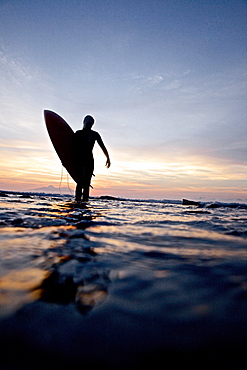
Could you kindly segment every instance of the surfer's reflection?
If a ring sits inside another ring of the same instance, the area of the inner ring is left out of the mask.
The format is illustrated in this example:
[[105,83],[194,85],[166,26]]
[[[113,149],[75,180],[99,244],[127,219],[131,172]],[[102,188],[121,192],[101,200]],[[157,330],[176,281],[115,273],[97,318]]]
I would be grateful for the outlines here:
[[[50,275],[49,277],[44,280],[41,286],[42,292],[40,300],[47,302],[62,304],[67,304],[74,303],[79,312],[83,314],[87,314],[91,310],[103,302],[107,296],[109,281],[110,283],[109,273],[104,270],[102,271],[95,269],[92,257],[96,255],[92,248],[85,254],[73,258],[73,256],[64,263],[60,264]],[[87,265],[89,262],[90,266]]]
[[[43,266],[47,270],[49,265],[53,270],[47,278],[41,283],[41,300],[47,302],[62,304],[67,304],[74,303],[78,310],[84,314],[88,312],[93,308],[103,302],[107,295],[108,287],[110,282],[109,273],[104,266],[99,267],[98,255],[95,251],[89,238],[83,231],[94,224],[94,219],[100,215],[92,210],[86,204],[76,208],[74,202],[67,201],[57,205],[56,211],[60,211],[61,215],[68,223],[68,227],[63,227],[54,233],[55,238],[65,240],[61,250],[61,244],[55,245],[46,252],[45,259]],[[54,262],[50,263],[50,257]]]
[[101,148],[107,159],[106,163],[106,167],[109,168],[111,163],[110,162],[110,158],[107,150],[99,133],[91,129],[94,123],[94,118],[88,115],[84,118],[83,125],[83,129],[75,132],[74,137],[74,160],[77,176],[77,184],[75,194],[76,201],[79,202],[81,201],[82,193],[83,188],[83,201],[88,201],[91,181],[93,175],[94,167],[93,148],[96,141]]

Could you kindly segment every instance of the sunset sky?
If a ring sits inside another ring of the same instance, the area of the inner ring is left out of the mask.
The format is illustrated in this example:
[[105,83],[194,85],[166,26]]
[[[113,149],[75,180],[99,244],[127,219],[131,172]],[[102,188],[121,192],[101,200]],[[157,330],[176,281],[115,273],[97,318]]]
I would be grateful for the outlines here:
[[[100,133],[110,154],[112,165],[110,169],[104,168],[105,158],[100,149],[95,147],[95,176],[91,195],[112,195],[131,198],[180,199],[235,199],[246,201],[247,118],[246,97],[246,75],[247,3],[243,0],[24,0],[0,0],[0,92],[1,96],[0,115],[1,139],[0,190],[26,190],[51,185],[59,187],[61,175],[61,165],[49,139],[44,122],[43,109],[56,111],[76,130],[80,129],[84,115],[91,114],[96,120],[94,129]],[[65,171],[62,186],[67,186],[67,177]],[[69,183],[73,189],[73,182],[70,178]]]

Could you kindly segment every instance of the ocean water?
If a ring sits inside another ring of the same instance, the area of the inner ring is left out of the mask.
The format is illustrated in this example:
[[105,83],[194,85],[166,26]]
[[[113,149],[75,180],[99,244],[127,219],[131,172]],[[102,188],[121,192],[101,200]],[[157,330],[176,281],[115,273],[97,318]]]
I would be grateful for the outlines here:
[[195,205],[183,205],[180,200],[168,201],[98,198],[92,198],[88,204],[79,206],[74,203],[72,197],[56,195],[27,193],[0,192],[0,346],[2,353],[0,359],[0,369],[81,369],[90,366],[101,369],[141,369],[145,366],[162,369],[168,366],[188,366],[198,369],[200,365],[211,366],[216,362],[222,365],[222,369],[246,369],[247,360],[247,204],[211,202]]

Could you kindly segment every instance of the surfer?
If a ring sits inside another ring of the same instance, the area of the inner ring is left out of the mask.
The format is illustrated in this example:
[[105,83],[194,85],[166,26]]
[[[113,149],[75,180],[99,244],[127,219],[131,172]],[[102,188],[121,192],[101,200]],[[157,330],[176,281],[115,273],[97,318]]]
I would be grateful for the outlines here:
[[83,121],[83,129],[75,132],[74,137],[74,159],[76,168],[79,175],[79,180],[78,178],[75,194],[76,201],[79,202],[81,201],[82,191],[83,188],[83,201],[88,201],[91,179],[94,169],[93,148],[96,141],[97,141],[107,159],[106,162],[106,167],[109,168],[111,164],[108,152],[98,132],[94,131],[91,129],[94,123],[94,118],[88,114]]

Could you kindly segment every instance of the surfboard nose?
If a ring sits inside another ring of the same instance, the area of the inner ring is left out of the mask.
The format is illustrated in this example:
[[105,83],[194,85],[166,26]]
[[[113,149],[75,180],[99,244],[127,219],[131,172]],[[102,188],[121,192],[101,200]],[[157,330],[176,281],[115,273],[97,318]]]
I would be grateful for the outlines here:
[[49,114],[54,113],[52,111],[48,110],[44,110],[44,114],[45,120],[46,118]]
[[59,120],[58,119],[63,121],[63,119],[56,113],[50,110],[44,110],[44,116],[46,123],[48,122],[50,123],[55,120]]

